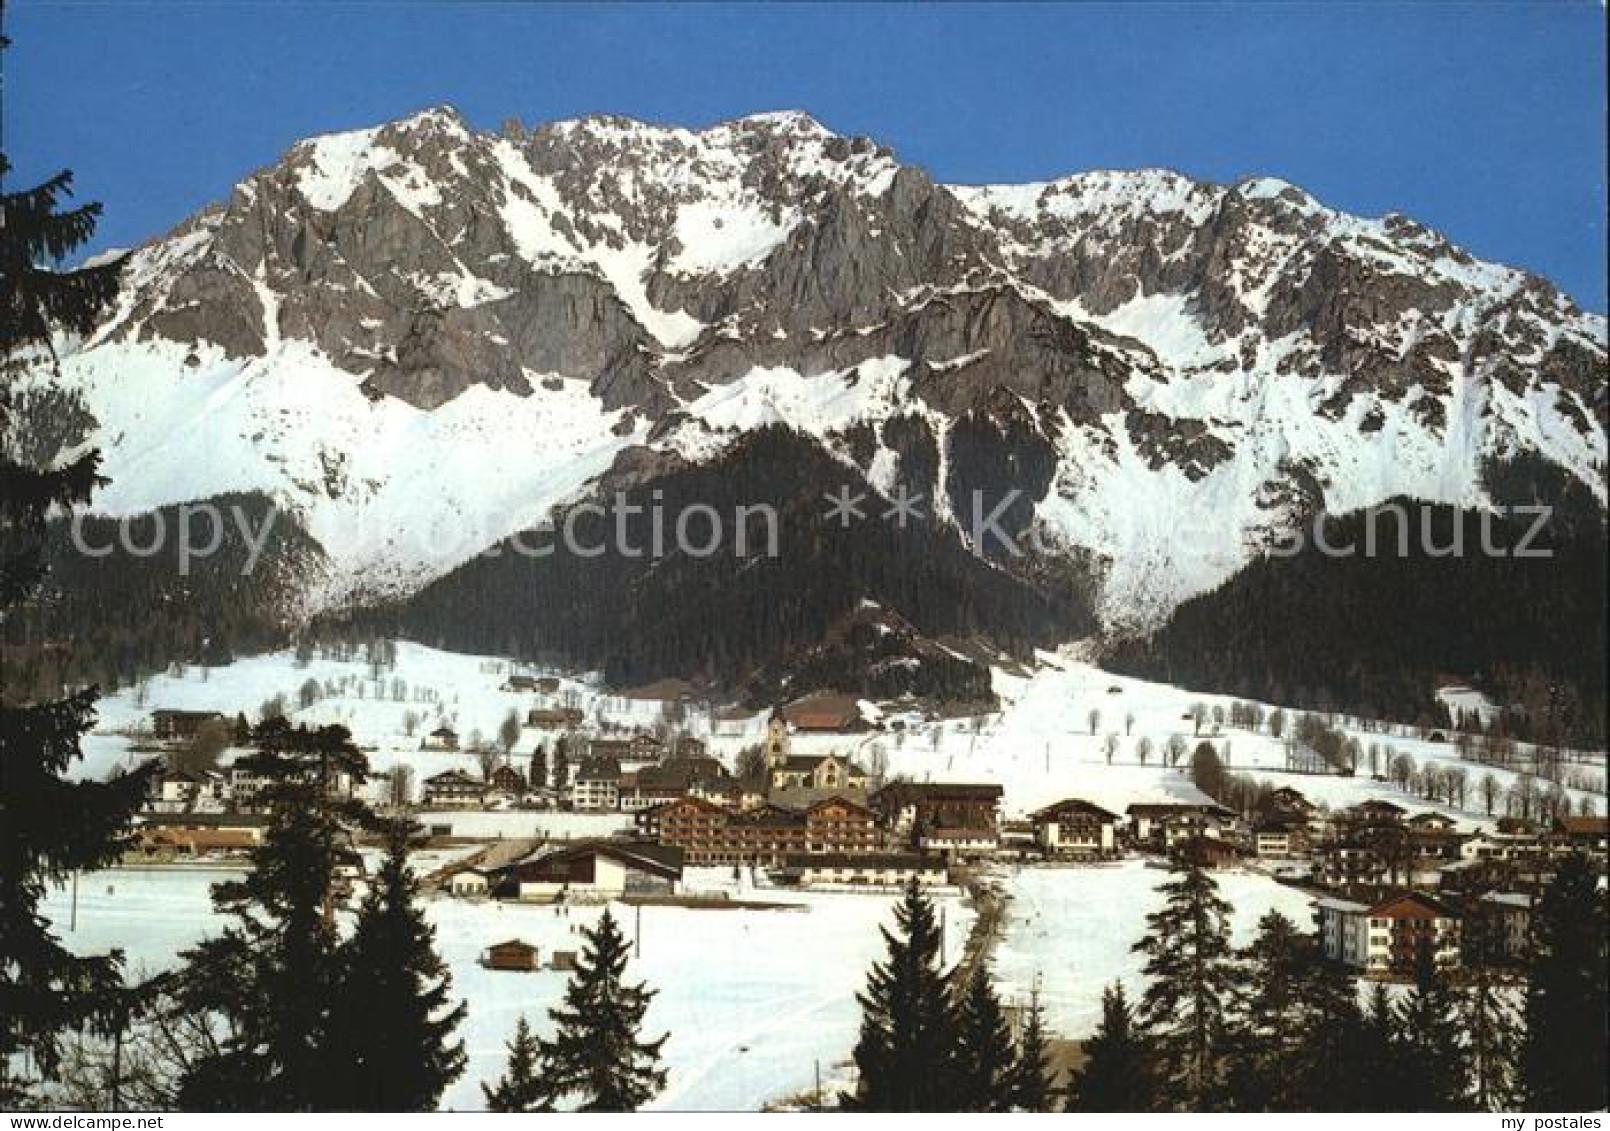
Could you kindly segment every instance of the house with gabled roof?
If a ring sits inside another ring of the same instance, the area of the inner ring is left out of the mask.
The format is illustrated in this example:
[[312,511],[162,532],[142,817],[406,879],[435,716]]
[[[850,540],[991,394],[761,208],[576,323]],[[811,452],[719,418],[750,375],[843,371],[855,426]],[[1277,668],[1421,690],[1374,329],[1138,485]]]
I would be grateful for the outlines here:
[[914,880],[923,887],[948,883],[948,866],[944,858],[913,853],[823,853],[786,857],[780,872],[784,879],[804,886],[833,885],[887,889],[897,889]]
[[1427,810],[1415,814],[1407,819],[1407,824],[1418,832],[1444,833],[1452,831],[1456,824],[1455,820],[1445,814],[1432,810]]
[[1412,977],[1424,952],[1442,967],[1456,966],[1460,960],[1460,912],[1450,903],[1422,891],[1408,890],[1371,902],[1326,897],[1315,904],[1321,943],[1327,957],[1370,975],[1399,978]]
[[1387,800],[1372,798],[1358,804],[1341,814],[1344,819],[1357,823],[1400,823],[1408,813],[1405,808]]
[[583,760],[573,776],[571,786],[571,800],[574,808],[583,811],[616,811],[619,807],[622,772],[619,764],[614,758],[590,757]]
[[868,778],[864,770],[848,759],[831,753],[822,755],[789,755],[774,763],[770,769],[772,788],[777,789],[804,788],[824,791],[855,790],[865,791]]
[[682,881],[684,855],[677,847],[649,842],[607,840],[545,846],[497,871],[491,879],[492,892],[499,897],[543,901],[578,898],[611,899],[632,896],[660,896],[674,894]]
[[1048,855],[1094,858],[1118,855],[1117,829],[1120,819],[1118,815],[1082,798],[1066,798],[1030,814],[1036,844]]
[[423,786],[423,799],[426,807],[443,808],[474,808],[481,805],[488,789],[488,783],[459,770],[454,769],[441,772],[425,779]]
[[1200,837],[1220,837],[1231,829],[1235,820],[1234,812],[1214,802],[1153,802],[1149,803],[1133,803],[1125,810],[1130,822],[1131,835],[1135,842],[1157,850],[1170,851],[1185,841]]
[[1308,853],[1310,842],[1306,822],[1297,817],[1285,814],[1272,814],[1259,819],[1252,827],[1252,846],[1256,855],[1261,858],[1289,859],[1295,857],[1304,856]]
[[991,826],[997,824],[1004,788],[997,782],[929,782],[893,781],[876,790],[869,802],[893,831],[905,832],[920,826]]
[[1555,845],[1604,859],[1607,849],[1607,829],[1610,825],[1610,818],[1596,816],[1566,816],[1556,819],[1549,838]]
[[425,751],[444,752],[456,751],[459,747],[458,733],[445,724],[434,729],[427,734],[421,744],[421,749]]

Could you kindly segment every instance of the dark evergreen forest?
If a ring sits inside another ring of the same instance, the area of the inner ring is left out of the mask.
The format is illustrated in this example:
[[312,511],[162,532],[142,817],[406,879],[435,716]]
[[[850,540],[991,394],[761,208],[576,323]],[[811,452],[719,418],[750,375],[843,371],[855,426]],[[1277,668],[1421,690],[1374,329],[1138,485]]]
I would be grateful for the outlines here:
[[[630,505],[658,505],[671,517],[696,504],[713,508],[726,524],[728,539],[713,555],[697,558],[672,552],[659,560],[614,552],[587,558],[568,551],[551,535],[531,535],[523,544],[555,546],[550,557],[522,556],[508,544],[461,567],[373,623],[438,646],[557,658],[603,669],[612,681],[625,686],[673,675],[736,686],[760,670],[799,657],[822,642],[830,627],[868,598],[896,611],[924,636],[978,636],[1015,655],[1090,630],[1093,621],[1080,601],[1043,592],[967,552],[954,533],[925,522],[896,523],[879,517],[883,505],[857,471],[832,459],[818,445],[782,427],[756,430],[711,464],[677,470],[626,491]],[[769,504],[777,512],[777,555],[767,556],[764,522],[750,521],[748,556],[737,555],[732,539],[738,507]],[[825,517],[823,494],[841,484],[866,494],[865,517],[846,526]],[[581,546],[605,545],[612,537],[614,518],[587,514],[575,523]],[[864,675],[835,671],[818,655],[813,678],[851,688],[864,685]],[[939,683],[970,691],[953,675]],[[837,652],[848,660],[864,652],[851,647]]]
[[[1353,556],[1328,556],[1311,538],[1296,556],[1260,559],[1213,591],[1188,601],[1151,637],[1115,645],[1107,660],[1116,670],[1196,688],[1303,707],[1415,722],[1440,721],[1432,696],[1439,679],[1469,680],[1512,711],[1514,737],[1601,745],[1605,731],[1605,530],[1603,513],[1570,497],[1531,547],[1550,557],[1515,556],[1534,520],[1530,515],[1488,516],[1490,544],[1512,551],[1498,557],[1481,552],[1483,516],[1473,511],[1395,499],[1407,516],[1408,552],[1400,555],[1396,516],[1376,515],[1377,555],[1362,553],[1371,519],[1367,511],[1326,519],[1322,526],[1325,545],[1359,547]],[[1434,551],[1454,544],[1456,528],[1465,540],[1462,556],[1435,556]]]

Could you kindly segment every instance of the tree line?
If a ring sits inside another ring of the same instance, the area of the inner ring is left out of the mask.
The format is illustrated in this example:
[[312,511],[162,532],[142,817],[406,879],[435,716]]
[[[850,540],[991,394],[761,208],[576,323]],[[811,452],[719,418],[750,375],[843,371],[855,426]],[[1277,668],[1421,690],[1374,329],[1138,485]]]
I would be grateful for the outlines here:
[[1459,981],[1422,946],[1412,986],[1395,995],[1376,982],[1361,1003],[1355,974],[1324,956],[1319,939],[1273,910],[1260,919],[1254,939],[1239,951],[1230,944],[1229,908],[1209,871],[1178,859],[1134,950],[1145,955],[1146,989],[1135,1003],[1120,981],[1104,990],[1100,1024],[1083,1045],[1083,1059],[1060,1089],[1050,1077],[1039,1010],[1033,1009],[1015,1051],[981,972],[965,988],[950,984],[940,966],[932,905],[913,883],[897,913],[897,930],[885,934],[889,954],[870,973],[855,1061],[859,1077],[844,1106],[881,1111],[1046,1110],[1059,1101],[1070,1111],[1395,1111],[1602,1110],[1606,1104],[1606,923],[1593,869],[1580,855],[1566,860],[1536,907],[1536,946],[1521,987],[1494,973],[1501,941],[1488,921],[1472,920],[1464,947],[1471,963]]
[[863,1014],[853,1058],[857,1073],[855,1090],[839,1097],[844,1108],[865,1111],[1050,1111],[1053,1084],[1041,1010],[1037,1002],[1028,1009],[1019,1034],[1014,1038],[984,963],[978,963],[964,980],[943,968],[942,933],[933,905],[913,879],[895,911],[895,930],[883,929],[887,955],[870,969],[865,990],[858,997]]
[[[1432,531],[1430,539],[1410,538],[1403,554],[1395,546],[1398,521],[1360,512],[1323,519],[1326,545],[1364,545],[1373,520],[1384,552],[1335,557],[1308,543],[1294,556],[1259,558],[1214,590],[1186,601],[1148,638],[1115,642],[1107,660],[1117,669],[1137,676],[1325,712],[1338,711],[1429,726],[1449,726],[1448,710],[1433,695],[1440,679],[1452,673],[1487,687],[1498,702],[1514,705],[1502,725],[1512,739],[1603,748],[1606,730],[1605,518],[1595,499],[1576,499],[1569,485],[1555,481],[1550,489],[1575,501],[1561,506],[1538,546],[1552,553],[1545,559],[1478,553],[1483,521],[1494,527],[1493,542],[1510,548],[1519,544],[1532,522],[1402,499],[1389,501],[1406,513],[1405,528]],[[1461,557],[1432,554],[1425,548],[1451,545],[1458,530],[1467,550]]]

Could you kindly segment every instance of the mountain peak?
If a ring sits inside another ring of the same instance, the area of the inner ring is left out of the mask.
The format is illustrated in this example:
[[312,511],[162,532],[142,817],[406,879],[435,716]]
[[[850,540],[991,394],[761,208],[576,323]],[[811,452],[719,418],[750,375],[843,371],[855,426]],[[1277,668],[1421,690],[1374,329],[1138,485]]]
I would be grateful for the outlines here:
[[[1361,506],[1396,494],[1479,505],[1490,462],[1535,452],[1602,496],[1604,319],[1583,315],[1544,282],[1471,257],[1404,217],[1367,220],[1328,209],[1291,183],[1268,176],[1217,186],[1168,170],[1094,171],[1025,186],[945,187],[869,140],[837,136],[801,111],[770,111],[690,131],[610,115],[483,133],[444,105],[383,125],[308,139],[214,210],[135,253],[118,312],[78,357],[89,374],[139,370],[165,406],[199,395],[212,433],[226,431],[240,456],[219,482],[262,490],[306,511],[356,585],[394,550],[341,543],[345,522],[368,507],[445,517],[494,511],[484,544],[508,533],[502,502],[572,498],[614,467],[704,463],[767,423],[798,430],[862,470],[875,488],[920,493],[944,522],[964,512],[973,487],[1012,483],[1026,492],[1012,531],[1048,526],[1051,541],[1103,561],[1109,607],[1152,610],[1221,581],[1294,517],[1321,506]],[[120,505],[173,502],[148,454],[172,439],[108,389],[91,397]],[[467,440],[505,453],[496,488],[474,475],[422,492],[402,469],[417,429],[434,468]],[[1146,514],[1214,513],[1229,541],[1158,540],[1167,524],[1129,520],[1141,498]],[[406,561],[415,578],[453,562]],[[562,428],[573,441],[530,445]],[[387,444],[356,444],[378,427]]]
[[716,124],[712,129],[727,127],[740,127],[785,130],[822,136],[838,136],[809,113],[798,108],[751,113]]

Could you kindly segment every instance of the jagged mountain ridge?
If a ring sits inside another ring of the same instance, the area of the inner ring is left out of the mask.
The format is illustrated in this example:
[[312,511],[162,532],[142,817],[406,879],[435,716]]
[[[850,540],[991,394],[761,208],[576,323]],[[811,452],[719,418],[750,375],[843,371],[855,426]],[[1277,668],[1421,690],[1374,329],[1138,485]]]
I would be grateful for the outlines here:
[[293,509],[331,559],[315,604],[412,589],[571,500],[710,459],[758,424],[783,423],[811,436],[881,490],[921,490],[940,520],[958,520],[973,489],[1024,489],[1013,530],[1037,527],[1050,551],[1095,564],[1101,614],[1111,628],[1151,624],[1181,599],[1221,582],[1299,516],[1408,495],[1473,506],[1487,501],[1483,468],[1494,459],[1537,452],[1603,497],[1605,325],[1538,277],[1478,261],[1406,217],[1363,220],[1326,209],[1294,186],[1265,178],[1216,187],[1163,171],[1085,173],[1038,186],[942,186],[869,139],[839,137],[801,113],[758,115],[695,132],[607,117],[482,133],[445,108],[379,127],[311,139],[133,258],[118,309],[89,341],[65,347],[64,379],[81,390],[113,482],[97,504],[115,514],[230,490],[261,490]]

